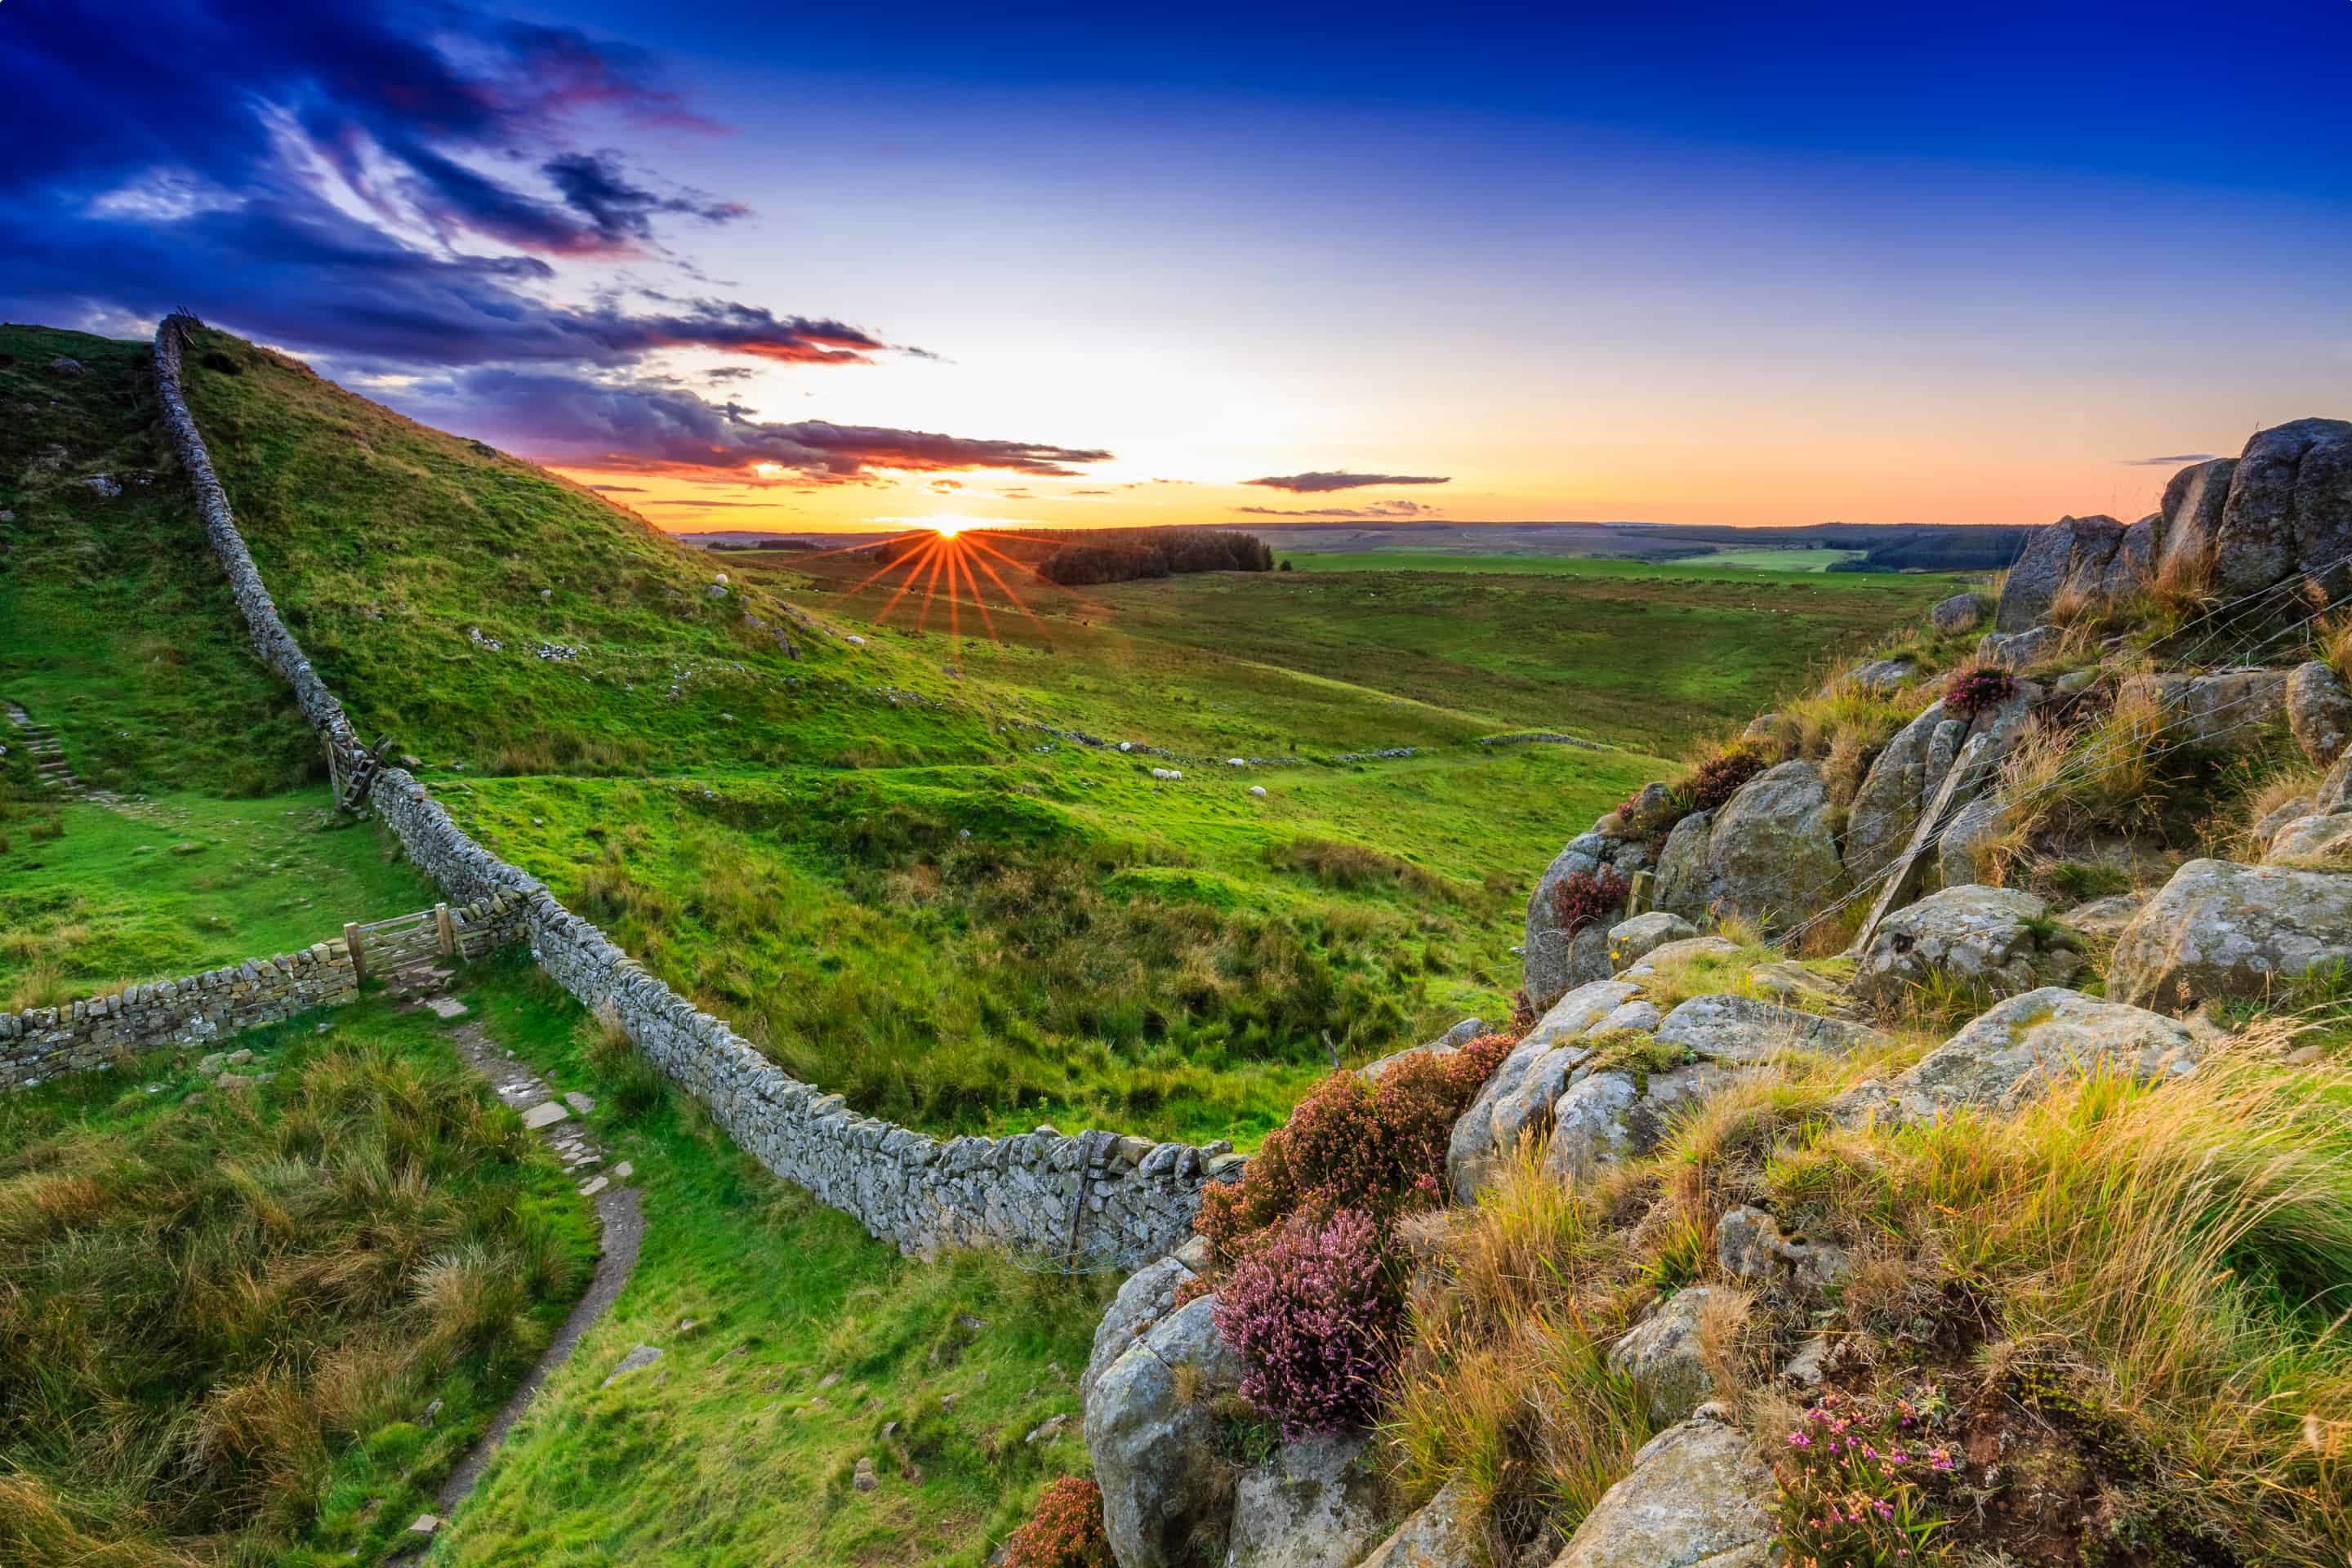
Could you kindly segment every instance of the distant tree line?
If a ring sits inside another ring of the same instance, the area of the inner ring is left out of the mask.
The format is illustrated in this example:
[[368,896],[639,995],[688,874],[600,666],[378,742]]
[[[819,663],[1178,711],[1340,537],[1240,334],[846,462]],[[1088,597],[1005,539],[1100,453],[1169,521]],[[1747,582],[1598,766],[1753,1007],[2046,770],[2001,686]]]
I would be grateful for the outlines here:
[[[968,536],[1060,585],[1078,586],[1211,571],[1269,572],[1276,568],[1272,549],[1255,535],[1234,531],[1184,527],[1087,529],[1084,530],[971,530]],[[871,552],[877,562],[893,563],[935,546],[933,535],[920,533],[887,541]]]
[[1861,558],[1832,563],[1828,570],[1842,572],[1939,571],[2002,570],[2014,563],[2032,528],[2002,526],[1974,526],[1916,531],[1890,538],[1856,541],[1866,552]]

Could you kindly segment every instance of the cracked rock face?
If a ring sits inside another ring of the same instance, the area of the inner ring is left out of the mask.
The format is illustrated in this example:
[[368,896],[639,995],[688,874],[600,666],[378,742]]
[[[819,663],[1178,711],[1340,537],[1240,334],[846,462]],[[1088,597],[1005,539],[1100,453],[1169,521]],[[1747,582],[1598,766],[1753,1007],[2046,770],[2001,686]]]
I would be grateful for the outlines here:
[[2308,759],[2315,766],[2326,767],[2343,754],[2347,742],[2352,740],[2352,695],[2329,664],[2312,660],[2295,668],[2287,676],[2284,699],[2291,731]]
[[2080,955],[2046,939],[2042,922],[2046,908],[2042,900],[2022,890],[1969,885],[1947,889],[1885,917],[1860,959],[1853,988],[1860,994],[1883,1003],[1897,1000],[1906,992],[1938,978],[1987,989],[1996,995],[2008,995],[2071,980],[2081,964]]
[[1594,830],[1573,839],[1549,866],[1530,896],[1524,928],[1524,984],[1532,1005],[1542,1010],[1577,986],[1610,976],[1609,937],[1606,924],[1597,924],[1572,934],[1562,929],[1553,900],[1560,883],[1578,873],[1596,873],[1605,866],[1625,879],[1651,864],[1646,842],[1609,837]]
[[2095,1071],[2126,1072],[2143,1081],[2192,1071],[2202,1052],[2190,1029],[2171,1018],[2126,1004],[2096,1000],[2065,988],[2047,987],[2011,998],[1987,1011],[1908,1070],[1886,1083],[1865,1084],[1843,1097],[1835,1109],[1840,1121],[1853,1122],[1874,1116],[1922,1120],[1966,1109],[2013,1107],[2055,1080]]
[[2352,871],[2352,811],[2323,816],[2302,816],[2281,824],[2270,839],[2264,858],[2265,864],[2307,869],[2331,869],[2340,872]]
[[1738,1065],[1761,1064],[1789,1049],[1803,1049],[1843,1055],[1859,1048],[1885,1047],[1892,1038],[1876,1028],[1726,993],[1689,998],[1668,1014],[1657,1031],[1660,1039],[1716,1061]]
[[1745,1434],[1721,1421],[1700,1416],[1671,1427],[1638,1451],[1632,1470],[1606,1492],[1578,1529],[1552,1568],[1761,1568],[1772,1559],[1774,1530],[1769,1508],[1777,1491],[1769,1469],[1756,1458]]
[[1753,919],[1769,932],[1783,931],[1842,894],[1846,884],[1823,777],[1815,763],[1800,760],[1780,763],[1745,784],[1717,813],[1688,816],[1669,835],[1658,874],[1658,905],[1694,921],[1716,910]]
[[2065,517],[2032,534],[2006,578],[1995,615],[1995,631],[2014,634],[2041,625],[2062,595],[2069,592],[2095,594],[2102,587],[2108,565],[2121,545],[2126,527],[2114,517],[2098,515],[2082,518]]
[[1471,1203],[1491,1169],[1517,1146],[1522,1135],[1543,1136],[1549,1129],[1553,1107],[1567,1087],[1568,1077],[1591,1052],[1582,1037],[1640,993],[1636,984],[1605,979],[1582,986],[1560,998],[1510,1052],[1451,1131],[1447,1164],[1448,1184],[1457,1202]]
[[1711,1310],[1734,1311],[1740,1306],[1738,1291],[1701,1285],[1679,1289],[1612,1344],[1608,1360],[1612,1369],[1633,1380],[1647,1404],[1653,1420],[1664,1425],[1684,1420],[1714,1391],[1713,1378],[1702,1352],[1702,1319]]
[[1213,1322],[1215,1297],[1207,1295],[1168,1315],[1125,1352],[1097,1381],[1086,1403],[1085,1434],[1103,1500],[1107,1533],[1121,1568],[1184,1568],[1200,1558],[1223,1555],[1234,1502],[1217,1442],[1216,1404],[1221,1394],[1237,1389],[1243,1368],[1238,1354],[1223,1344]]
[[1244,1472],[1236,1480],[1226,1568],[1353,1568],[1381,1539],[1384,1521],[1378,1466],[1365,1436],[1345,1434],[1312,1436],[1282,1446],[1265,1462]]
[[1206,1264],[1206,1244],[1197,1237],[1181,1249],[1145,1266],[1126,1279],[1096,1330],[1089,1360],[1078,1384],[1082,1405],[1099,1379],[1133,1344],[1172,1309],[1174,1293]]
[[2110,994],[2138,1005],[2184,1012],[2203,998],[2270,995],[2282,983],[2313,969],[2352,961],[2352,873],[2306,870],[2200,858],[2183,866],[2125,931],[2109,965]]
[[1359,1568],[1482,1568],[1487,1560],[1484,1525],[1464,1482],[1450,1480],[1427,1505],[1412,1514]]

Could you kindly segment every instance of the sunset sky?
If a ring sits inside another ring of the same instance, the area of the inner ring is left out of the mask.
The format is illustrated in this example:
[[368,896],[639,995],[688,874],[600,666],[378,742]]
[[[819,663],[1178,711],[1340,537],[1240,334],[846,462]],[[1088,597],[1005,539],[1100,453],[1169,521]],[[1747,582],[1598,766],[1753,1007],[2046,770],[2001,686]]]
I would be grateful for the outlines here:
[[1080,8],[578,4],[555,11],[450,5],[287,6],[224,0],[98,6],[14,0],[0,8],[0,315],[131,334],[182,304],[421,418],[557,466],[670,528],[882,529],[947,515],[1058,526],[1369,515],[1498,520],[2040,522],[2066,511],[2139,516],[2179,463],[2237,449],[2256,426],[2352,405],[2352,3],[2262,0],[2229,6],[1622,5]]

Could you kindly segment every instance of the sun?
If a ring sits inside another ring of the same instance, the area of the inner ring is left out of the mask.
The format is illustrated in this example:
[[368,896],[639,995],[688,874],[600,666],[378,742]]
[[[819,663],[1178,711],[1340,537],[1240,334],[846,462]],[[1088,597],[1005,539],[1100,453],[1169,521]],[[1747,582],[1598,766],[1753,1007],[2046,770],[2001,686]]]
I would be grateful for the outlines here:
[[973,521],[958,514],[947,513],[933,516],[925,520],[928,526],[938,534],[946,538],[953,538],[967,528],[974,525]]

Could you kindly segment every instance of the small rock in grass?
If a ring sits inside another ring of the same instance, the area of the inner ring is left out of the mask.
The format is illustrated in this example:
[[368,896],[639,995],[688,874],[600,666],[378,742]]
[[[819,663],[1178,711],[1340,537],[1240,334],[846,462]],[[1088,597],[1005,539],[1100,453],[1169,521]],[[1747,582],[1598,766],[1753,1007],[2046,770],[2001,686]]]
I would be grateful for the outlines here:
[[566,1091],[562,1098],[572,1110],[583,1115],[593,1113],[596,1103],[591,1096],[580,1091]]
[[601,1385],[608,1387],[621,1377],[651,1365],[662,1358],[664,1352],[661,1348],[641,1343],[633,1348]]
[[570,1113],[564,1106],[555,1101],[546,1101],[525,1111],[522,1119],[524,1126],[530,1130],[537,1130],[568,1120]]
[[407,1533],[416,1536],[429,1538],[440,1530],[444,1522],[439,1516],[428,1512],[420,1514],[408,1529]]
[[871,1458],[861,1457],[856,1463],[852,1483],[856,1490],[861,1492],[870,1492],[877,1489],[878,1481]]

